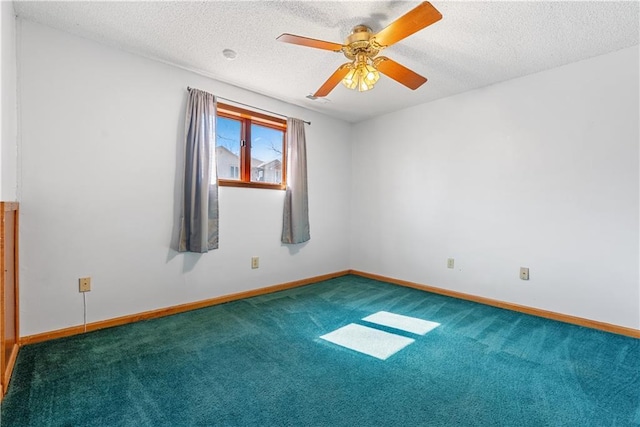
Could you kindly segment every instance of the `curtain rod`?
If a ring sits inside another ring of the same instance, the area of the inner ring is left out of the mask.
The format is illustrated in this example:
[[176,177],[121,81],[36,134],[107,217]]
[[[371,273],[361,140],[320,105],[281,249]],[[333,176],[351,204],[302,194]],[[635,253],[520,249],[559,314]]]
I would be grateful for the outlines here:
[[[215,95],[213,95],[217,98],[230,102],[250,108],[258,110],[272,114],[287,118],[289,118],[288,116],[268,110],[253,106],[236,101],[219,96]],[[311,123],[312,122],[303,120],[303,122],[309,125],[311,125]],[[187,85],[187,90],[190,91],[195,88],[188,87]]]

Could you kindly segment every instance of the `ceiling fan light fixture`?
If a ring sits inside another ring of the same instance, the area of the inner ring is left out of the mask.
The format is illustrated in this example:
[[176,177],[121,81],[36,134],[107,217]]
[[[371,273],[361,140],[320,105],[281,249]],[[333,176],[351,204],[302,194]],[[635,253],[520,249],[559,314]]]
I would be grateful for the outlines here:
[[342,81],[343,85],[350,89],[354,89],[357,87],[357,83],[355,73],[356,70],[352,63],[351,65],[348,74],[344,77]]
[[356,89],[360,92],[367,91],[373,88],[380,76],[379,73],[372,63],[369,63],[367,58],[358,58],[351,64],[349,72],[342,80],[343,85],[350,89],[354,90]]

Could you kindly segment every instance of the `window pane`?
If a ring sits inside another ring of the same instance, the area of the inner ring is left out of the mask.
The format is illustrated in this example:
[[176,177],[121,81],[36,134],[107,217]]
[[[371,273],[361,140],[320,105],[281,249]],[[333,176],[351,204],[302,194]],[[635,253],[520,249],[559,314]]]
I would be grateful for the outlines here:
[[216,152],[217,170],[218,178],[222,179],[239,180],[240,176],[241,122],[237,120],[221,117],[216,117]]
[[270,128],[254,124],[251,124],[251,181],[256,182],[274,183],[279,184],[282,182],[282,167],[283,131]]

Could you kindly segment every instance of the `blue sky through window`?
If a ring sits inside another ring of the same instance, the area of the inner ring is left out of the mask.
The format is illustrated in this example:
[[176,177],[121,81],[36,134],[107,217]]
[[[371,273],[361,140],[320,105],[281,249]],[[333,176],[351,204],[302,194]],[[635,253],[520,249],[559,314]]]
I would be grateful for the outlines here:
[[[282,142],[282,131],[258,125],[252,125],[252,157],[267,162],[276,158],[281,160]],[[226,148],[233,153],[239,156],[240,152],[240,140],[241,124],[239,121],[222,117],[217,117],[216,126],[216,144]]]

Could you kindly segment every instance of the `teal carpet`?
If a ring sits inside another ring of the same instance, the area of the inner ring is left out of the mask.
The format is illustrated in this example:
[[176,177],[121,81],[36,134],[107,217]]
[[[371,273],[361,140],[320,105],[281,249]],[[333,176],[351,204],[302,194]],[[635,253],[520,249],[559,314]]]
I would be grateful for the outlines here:
[[[10,389],[2,404],[1,427],[16,426],[526,426],[640,426],[640,340],[587,329],[357,277],[347,276],[312,285],[162,318],[21,348]],[[383,361],[318,338],[351,323],[412,338],[414,342]],[[440,323],[436,328],[421,336],[361,320],[380,310]]]

